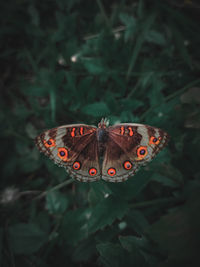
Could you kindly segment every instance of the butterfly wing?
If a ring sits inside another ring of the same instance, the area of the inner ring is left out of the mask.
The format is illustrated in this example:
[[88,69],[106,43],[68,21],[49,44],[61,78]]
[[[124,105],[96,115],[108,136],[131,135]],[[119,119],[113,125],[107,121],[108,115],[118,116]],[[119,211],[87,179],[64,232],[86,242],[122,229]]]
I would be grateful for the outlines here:
[[[138,168],[138,164],[134,164],[134,165],[130,162],[132,162],[128,154],[124,149],[122,145],[121,147],[118,143],[117,144],[111,135],[108,139],[105,151],[104,158],[102,165],[102,179],[103,179],[110,182],[121,182],[127,180],[129,176],[130,176],[134,175]],[[124,164],[130,168],[129,169],[129,171],[128,171],[124,168]],[[130,166],[130,167],[128,165],[129,162]]]
[[108,142],[106,146],[104,158],[102,168],[102,179],[112,182],[119,182],[124,181],[128,179],[128,177],[133,176],[140,166],[144,165],[153,159],[158,152],[168,143],[169,135],[161,129],[141,124],[125,124],[119,124],[108,128]]
[[72,125],[66,125],[51,129],[44,132],[37,136],[35,140],[38,149],[60,166],[64,167],[69,172],[71,176],[80,181],[94,181],[100,179],[100,169],[98,157],[98,146],[96,136],[96,127],[86,125],[82,124],[74,124]]

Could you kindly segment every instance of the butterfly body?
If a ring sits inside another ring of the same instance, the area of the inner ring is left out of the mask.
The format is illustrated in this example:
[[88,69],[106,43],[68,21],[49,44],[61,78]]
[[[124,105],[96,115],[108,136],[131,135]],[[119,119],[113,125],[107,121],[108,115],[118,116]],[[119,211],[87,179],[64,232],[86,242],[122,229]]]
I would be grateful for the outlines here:
[[110,182],[121,182],[126,180],[130,177],[134,175],[140,166],[144,165],[148,162],[153,159],[156,154],[166,145],[169,138],[168,134],[161,129],[142,124],[126,123],[119,124],[108,127],[107,121],[102,119],[98,126],[98,127],[82,124],[65,125],[47,131],[36,137],[36,144],[39,150],[45,154],[57,164],[65,168],[70,175],[76,179],[83,182],[96,181],[100,179],[103,179]]

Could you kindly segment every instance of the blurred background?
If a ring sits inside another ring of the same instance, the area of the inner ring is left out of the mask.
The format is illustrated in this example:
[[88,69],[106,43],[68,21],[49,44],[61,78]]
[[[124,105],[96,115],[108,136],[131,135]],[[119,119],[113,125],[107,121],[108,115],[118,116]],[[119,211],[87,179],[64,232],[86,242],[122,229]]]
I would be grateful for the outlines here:
[[[0,102],[1,175],[0,188],[0,266],[10,267],[27,266],[77,266],[81,267],[96,266],[114,267],[129,266],[152,266],[169,267],[200,266],[199,252],[200,242],[200,170],[199,166],[200,152],[200,74],[200,1],[188,0],[149,1],[141,0],[98,0],[94,1],[80,0],[39,1],[35,0],[8,0],[0,2],[0,55],[1,59]],[[102,181],[93,183],[82,183],[71,179],[67,173],[38,151],[34,143],[34,138],[43,131],[63,124],[78,123],[96,125],[102,117],[107,117],[111,124],[122,122],[137,122],[147,124],[161,128],[169,133],[171,137],[170,143],[154,160],[126,182],[115,184]]]

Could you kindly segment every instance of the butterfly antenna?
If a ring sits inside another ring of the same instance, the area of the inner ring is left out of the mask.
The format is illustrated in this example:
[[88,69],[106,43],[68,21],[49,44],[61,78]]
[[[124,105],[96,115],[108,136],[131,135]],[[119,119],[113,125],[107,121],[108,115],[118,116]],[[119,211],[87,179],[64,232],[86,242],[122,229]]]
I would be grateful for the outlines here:
[[104,119],[104,123],[106,126],[107,128],[109,125],[109,120],[110,119],[106,118]]

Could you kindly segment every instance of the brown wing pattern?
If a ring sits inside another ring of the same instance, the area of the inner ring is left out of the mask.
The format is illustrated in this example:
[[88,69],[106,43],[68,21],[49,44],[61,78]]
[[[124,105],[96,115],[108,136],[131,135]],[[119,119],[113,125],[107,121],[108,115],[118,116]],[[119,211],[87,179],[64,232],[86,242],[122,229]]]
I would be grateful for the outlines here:
[[98,145],[96,137],[96,135],[92,135],[89,141],[85,147],[80,152],[77,156],[74,162],[81,167],[77,169],[73,168],[73,165],[68,165],[66,168],[70,175],[76,179],[82,182],[86,182],[95,181],[99,180],[101,177],[101,172],[99,162],[98,149]]
[[[95,142],[96,136],[96,127],[81,124],[79,125],[66,125],[51,129],[44,132],[38,136],[35,140],[38,149],[60,166],[65,167],[68,172],[70,172],[73,177],[79,180],[88,181],[88,177],[92,180],[96,180],[100,178],[100,169],[98,161],[97,148],[97,142]],[[87,175],[89,170],[85,170],[86,166],[83,160],[83,157],[88,158],[88,166],[92,166],[96,169],[97,173],[93,175]],[[90,155],[90,149],[96,152]],[[80,173],[83,173],[83,178],[80,177]]]
[[[152,160],[159,151],[167,144],[169,137],[167,133],[158,128],[155,128],[147,125],[137,124],[118,124],[118,125],[109,127],[108,130],[109,134],[109,138],[108,142],[106,146],[105,157],[103,162],[102,173],[102,179],[107,180],[113,182],[120,182],[129,178],[127,177],[133,176],[140,166],[144,165],[148,162]],[[112,168],[117,172],[113,175],[109,174],[108,170]]]
[[[138,168],[138,164],[133,164],[128,154],[124,148],[120,145],[110,136],[107,142],[104,158],[102,166],[102,179],[103,179],[110,182],[121,182],[127,180],[128,178],[129,177],[134,175]],[[130,166],[129,172],[125,167],[125,164],[129,164]]]
[[[37,137],[35,141],[38,149],[60,166],[64,167],[68,171],[71,176],[80,181],[86,182],[99,180],[101,178],[110,182],[121,182],[126,180],[135,174],[139,167],[152,160],[155,156],[167,143],[169,139],[169,135],[161,129],[145,125],[132,123],[132,124],[126,123],[108,127],[103,119],[99,124],[99,129],[93,126],[82,124],[78,124],[66,125],[51,129],[44,132]],[[103,157],[102,166],[99,162],[101,157]]]

